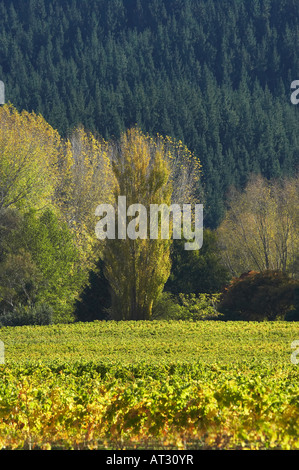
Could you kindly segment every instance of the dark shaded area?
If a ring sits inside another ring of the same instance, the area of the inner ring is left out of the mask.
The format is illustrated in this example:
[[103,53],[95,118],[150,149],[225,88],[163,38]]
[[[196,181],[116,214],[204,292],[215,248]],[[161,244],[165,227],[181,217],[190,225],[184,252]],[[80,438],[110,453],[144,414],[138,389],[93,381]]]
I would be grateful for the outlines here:
[[109,283],[104,276],[103,271],[103,264],[101,260],[99,260],[96,270],[90,272],[88,284],[83,291],[80,297],[80,300],[76,302],[74,314],[76,321],[87,322],[97,320],[105,320],[108,316],[107,310],[111,304],[111,299],[109,287]]
[[230,279],[230,274],[223,264],[220,251],[217,245],[216,234],[209,230],[204,230],[203,243],[201,250],[187,251],[184,249],[185,240],[174,240],[172,252],[172,265],[171,274],[165,286],[164,290],[176,295],[180,293],[186,294],[215,293],[221,292]]

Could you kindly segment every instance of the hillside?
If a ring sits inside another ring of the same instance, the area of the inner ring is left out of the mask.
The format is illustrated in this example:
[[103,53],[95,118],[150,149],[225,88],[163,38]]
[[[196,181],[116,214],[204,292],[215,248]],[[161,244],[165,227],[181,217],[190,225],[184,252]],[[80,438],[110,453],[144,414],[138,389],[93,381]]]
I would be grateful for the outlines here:
[[298,164],[299,153],[297,108],[290,103],[290,83],[298,78],[299,60],[296,49],[299,37],[299,4],[294,0],[254,0],[250,1],[228,0],[108,0],[70,0],[64,3],[57,0],[3,0],[0,5],[0,79],[6,83],[6,98],[18,108],[41,113],[47,121],[64,136],[81,123],[88,129],[105,137],[118,136],[127,128],[136,124],[145,132],[169,135],[180,140],[199,157],[203,166],[202,182],[205,194],[205,226],[215,228],[225,213],[225,195],[230,185],[244,186],[252,172],[272,178],[293,174]]

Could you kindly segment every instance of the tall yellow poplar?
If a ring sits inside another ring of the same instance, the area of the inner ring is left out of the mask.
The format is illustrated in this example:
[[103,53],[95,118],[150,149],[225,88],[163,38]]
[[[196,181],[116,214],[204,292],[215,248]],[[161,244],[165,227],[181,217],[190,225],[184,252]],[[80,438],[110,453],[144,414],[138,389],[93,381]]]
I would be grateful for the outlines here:
[[[160,295],[169,276],[171,267],[170,254],[171,242],[171,228],[169,239],[150,239],[150,204],[170,206],[173,201],[174,183],[178,194],[181,185],[185,191],[185,198],[184,202],[188,203],[194,191],[193,172],[191,178],[187,178],[192,165],[188,166],[187,152],[180,143],[181,149],[170,141],[159,136],[155,139],[145,135],[136,127],[125,132],[115,145],[110,144],[110,155],[115,179],[114,204],[115,209],[116,235],[118,231],[118,198],[126,196],[126,208],[134,204],[141,204],[146,210],[146,236],[117,238],[106,240],[102,255],[105,266],[105,274],[110,284],[112,296],[111,314],[113,319],[120,320],[146,320],[151,317],[153,304]],[[131,221],[128,216],[128,229],[130,223],[136,224],[137,232],[141,231],[140,224],[145,222],[137,218],[141,216],[139,211],[139,216]],[[185,174],[186,178],[178,178]]]

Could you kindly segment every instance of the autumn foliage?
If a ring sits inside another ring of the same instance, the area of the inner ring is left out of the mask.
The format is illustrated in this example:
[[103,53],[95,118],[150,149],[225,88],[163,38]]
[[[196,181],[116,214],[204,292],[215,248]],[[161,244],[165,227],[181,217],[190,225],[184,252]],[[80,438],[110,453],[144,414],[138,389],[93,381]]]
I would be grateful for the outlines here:
[[0,110],[0,311],[6,315],[18,310],[20,304],[33,308],[35,304],[48,303],[54,309],[56,321],[71,321],[75,303],[87,286],[90,272],[96,270],[100,259],[104,264],[104,272],[109,284],[112,299],[111,316],[115,319],[149,319],[154,301],[162,291],[170,273],[170,240],[110,240],[100,242],[95,235],[96,209],[99,204],[115,204],[118,196],[126,196],[128,203],[155,204],[187,203],[196,201],[201,164],[182,143],[159,135],[154,138],[144,134],[136,127],[124,133],[118,141],[108,141],[87,131],[81,126],[73,130],[68,138],[63,138],[39,115],[25,111],[20,113],[11,105],[4,105]]
[[251,271],[243,274],[238,278],[234,278],[223,293],[221,302],[218,308],[221,313],[223,313],[228,320],[253,320],[257,321],[283,319],[288,312],[294,310],[295,298],[295,292],[299,285],[299,281],[290,278],[286,273],[278,271],[267,271],[261,272]]
[[[111,145],[111,158],[115,185],[114,196],[114,203],[116,208],[118,196],[126,196],[127,205],[136,204],[142,204],[147,210],[148,218],[150,204],[165,204],[169,207],[172,202],[191,202],[196,196],[196,185],[199,175],[200,166],[198,162],[181,142],[177,143],[168,138],[163,138],[159,136],[155,139],[142,133],[139,129],[134,128],[127,131],[116,145]],[[102,255],[105,266],[105,274],[111,286],[112,302],[110,313],[111,318],[118,320],[147,320],[151,318],[154,303],[161,293],[170,274],[171,264],[170,254],[171,240],[150,239],[149,235],[144,239],[132,239],[128,237],[123,240],[109,240],[105,242]],[[151,225],[147,220],[147,229]]]

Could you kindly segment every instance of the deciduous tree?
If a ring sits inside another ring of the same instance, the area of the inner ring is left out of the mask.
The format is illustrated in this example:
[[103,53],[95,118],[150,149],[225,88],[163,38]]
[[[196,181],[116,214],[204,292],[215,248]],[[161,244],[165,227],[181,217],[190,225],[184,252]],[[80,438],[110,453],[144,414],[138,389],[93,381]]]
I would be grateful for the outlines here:
[[60,136],[41,116],[25,111],[20,113],[10,105],[4,105],[0,110],[0,212],[11,207],[26,209],[33,206],[37,209],[53,204],[58,166],[58,159],[60,143]]
[[98,252],[99,246],[96,239],[94,230],[96,223],[95,211],[97,206],[103,202],[108,203],[112,201],[112,197],[114,185],[114,177],[108,152],[108,144],[101,138],[96,138],[92,133],[88,132],[82,127],[78,127],[72,133],[69,139],[65,140],[61,147],[59,183],[56,195],[56,202],[64,220],[75,235],[83,264],[89,269],[95,266],[99,256]]
[[229,209],[223,222],[217,231],[224,260],[233,275],[237,276],[246,271],[255,270],[259,271],[272,270],[289,271],[293,276],[298,275],[295,271],[299,248],[298,230],[299,226],[298,217],[299,196],[298,187],[298,177],[282,180],[267,180],[259,176],[251,179],[244,192],[233,190],[230,195]]
[[141,234],[140,220],[136,217],[129,222],[135,226],[136,236],[128,237],[126,233],[124,239],[106,240],[103,252],[103,258],[105,265],[105,274],[110,284],[112,292],[112,305],[111,310],[112,318],[119,320],[145,320],[150,318],[154,301],[158,298],[170,273],[171,263],[170,259],[171,231],[169,239],[150,239],[149,226],[150,204],[165,204],[169,206],[177,197],[178,203],[182,196],[180,192],[180,184],[184,189],[185,203],[189,202],[194,196],[194,177],[198,163],[196,159],[192,160],[188,151],[182,144],[172,143],[170,139],[159,136],[155,139],[145,135],[137,127],[127,131],[116,144],[111,147],[111,156],[116,183],[115,189],[116,233],[118,232],[118,219],[117,202],[119,196],[126,196],[127,207],[133,204],[142,204],[147,210],[145,236]]

